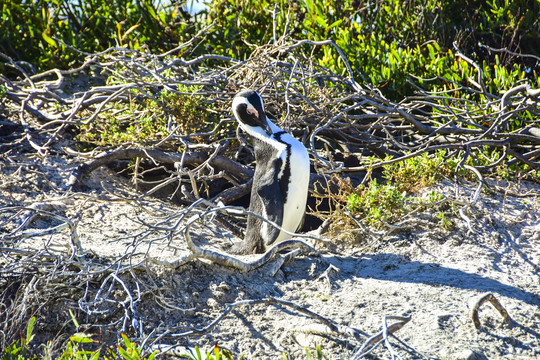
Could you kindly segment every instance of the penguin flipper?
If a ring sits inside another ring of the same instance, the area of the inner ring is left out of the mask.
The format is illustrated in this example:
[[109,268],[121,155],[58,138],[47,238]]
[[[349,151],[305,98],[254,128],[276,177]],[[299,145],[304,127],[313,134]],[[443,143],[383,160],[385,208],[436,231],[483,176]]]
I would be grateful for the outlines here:
[[[270,171],[260,179],[260,185],[257,192],[262,205],[262,216],[275,223],[280,226],[283,224],[284,207],[283,198],[277,177],[277,171]],[[261,227],[261,235],[266,246],[271,245],[278,237],[281,231],[280,229],[264,221]]]

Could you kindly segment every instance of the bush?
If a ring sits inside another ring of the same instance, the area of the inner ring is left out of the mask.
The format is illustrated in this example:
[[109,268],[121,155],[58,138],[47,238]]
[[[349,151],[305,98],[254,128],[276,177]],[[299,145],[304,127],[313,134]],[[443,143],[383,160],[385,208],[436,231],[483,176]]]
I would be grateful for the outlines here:
[[[79,1],[57,0],[9,0],[2,5],[2,16],[0,20],[2,31],[0,35],[0,51],[17,61],[23,61],[36,66],[38,71],[54,68],[66,68],[78,65],[83,61],[84,55],[69,48],[62,43],[84,52],[91,53],[99,52],[114,46],[124,46],[135,49],[146,46],[155,51],[166,49],[176,46],[179,40],[172,29],[181,25],[180,14],[174,8],[161,5],[151,0],[138,0],[134,1],[122,0],[83,0]],[[5,73],[6,67],[0,70]]]
[[[538,55],[540,47],[540,22],[536,19],[540,9],[538,1],[453,1],[410,1],[405,4],[399,0],[373,1],[346,0],[342,1],[329,0],[317,1],[308,0],[291,4],[281,1],[245,1],[242,6],[236,6],[236,2],[231,0],[217,0],[210,3],[206,17],[207,23],[216,22],[217,26],[211,41],[213,51],[238,58],[245,58],[259,45],[278,40],[286,30],[293,38],[319,41],[329,39],[334,40],[343,51],[357,73],[370,83],[380,88],[386,96],[394,100],[413,94],[415,90],[409,80],[426,79],[437,79],[426,85],[430,90],[448,85],[448,80],[460,82],[476,76],[474,68],[461,61],[456,61],[453,46],[455,40],[461,50],[482,65],[486,81],[495,94],[510,87],[519,80],[526,78],[537,84],[536,60],[532,58],[524,59],[522,64],[516,65],[512,56],[507,53],[497,54],[478,44]],[[341,75],[345,74],[345,68],[337,53],[331,47],[325,47],[305,56],[315,56],[321,64]],[[275,31],[272,17],[275,10]],[[499,76],[505,80],[494,81]]]
[[[153,53],[167,50],[192,38],[197,31],[212,23],[216,25],[199,47],[191,50],[191,56],[210,53],[245,59],[259,46],[278,40],[285,32],[294,39],[334,40],[344,52],[359,77],[381,89],[386,96],[394,100],[413,94],[415,90],[410,81],[423,83],[420,79],[435,79],[429,83],[423,82],[428,90],[449,86],[448,80],[458,82],[476,77],[475,69],[462,61],[457,62],[452,45],[456,41],[461,50],[482,66],[486,82],[494,94],[507,89],[519,80],[524,79],[537,84],[537,58],[520,58],[520,64],[515,64],[515,56],[508,52],[496,53],[477,44],[540,56],[540,23],[537,18],[540,8],[538,1],[525,0],[459,1],[410,1],[405,3],[397,0],[375,1],[348,0],[342,1],[331,0],[291,2],[279,0],[247,1],[217,0],[209,2],[206,10],[195,16],[189,14],[178,3],[168,6],[152,0],[129,1],[125,0],[83,0],[75,2],[64,0],[41,0],[30,2],[15,0],[4,4],[0,26],[4,30],[0,38],[0,51],[16,60],[31,63],[41,70],[57,67],[66,68],[82,62],[83,55],[67,48],[59,40],[80,50],[91,53],[102,51],[112,46],[125,46],[136,49],[146,45]],[[315,56],[321,64],[339,74],[345,74],[345,68],[336,51],[329,47],[321,47],[315,53],[306,48],[306,56]],[[6,73],[5,65],[1,70]]]

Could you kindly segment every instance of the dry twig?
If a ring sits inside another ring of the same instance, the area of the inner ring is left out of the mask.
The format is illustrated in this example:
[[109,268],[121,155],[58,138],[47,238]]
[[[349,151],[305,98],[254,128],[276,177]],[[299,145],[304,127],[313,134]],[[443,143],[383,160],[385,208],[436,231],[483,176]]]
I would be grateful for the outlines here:
[[479,329],[481,326],[478,313],[480,309],[484,304],[488,302],[492,304],[497,310],[503,318],[505,323],[509,324],[512,323],[512,319],[506,310],[492,293],[488,293],[479,298],[473,307],[471,311],[471,318],[476,329]]

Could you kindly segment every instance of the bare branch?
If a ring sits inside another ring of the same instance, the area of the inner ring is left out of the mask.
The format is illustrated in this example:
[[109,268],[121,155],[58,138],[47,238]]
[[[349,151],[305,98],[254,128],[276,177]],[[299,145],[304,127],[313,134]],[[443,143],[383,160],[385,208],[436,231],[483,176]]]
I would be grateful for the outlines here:
[[486,303],[489,302],[495,307],[503,318],[505,323],[509,324],[512,323],[512,319],[506,310],[492,293],[488,293],[479,298],[473,307],[471,311],[471,318],[476,329],[479,329],[481,326],[478,313],[480,308]]

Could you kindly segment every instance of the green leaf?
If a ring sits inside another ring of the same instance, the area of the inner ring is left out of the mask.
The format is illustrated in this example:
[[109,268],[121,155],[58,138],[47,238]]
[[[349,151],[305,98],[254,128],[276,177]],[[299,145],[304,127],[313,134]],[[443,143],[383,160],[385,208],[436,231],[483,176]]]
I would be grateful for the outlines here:
[[46,34],[46,30],[47,31],[46,29],[42,34],[43,39],[51,46],[53,47],[57,47],[57,45],[55,41],[50,37]]
[[317,345],[316,347],[317,359],[323,359],[322,349],[320,345]]
[[322,8],[325,7],[326,10],[325,4],[319,1],[314,4],[314,10],[315,10],[317,15],[318,15],[322,18],[326,16],[326,12],[324,12]]
[[153,18],[157,20],[158,18],[154,8],[151,2],[145,2],[145,6],[148,12]]
[[430,58],[433,60],[435,60],[435,53],[433,45],[432,46],[429,42],[427,45],[427,46]]
[[122,332],[121,336],[124,341],[125,345],[129,348],[133,347],[132,346],[132,344],[128,337],[124,334]]
[[305,2],[307,6],[311,13],[312,12],[313,14],[314,10],[314,6],[312,0],[305,0]]
[[332,23],[328,28],[329,29],[339,26],[343,21],[341,18],[340,20],[338,20]]
[[118,351],[121,356],[125,359],[127,360],[131,360],[132,358],[132,356],[126,352],[126,350],[120,346],[118,346]]
[[100,350],[95,351],[97,352],[92,353],[92,355],[89,360],[98,360],[98,358],[99,360]]
[[93,336],[88,334],[82,333],[76,333],[70,337],[70,340],[76,343],[91,343],[94,341],[90,338]]
[[328,26],[322,17],[319,16],[315,14],[313,16],[317,23],[321,26],[326,29]]
[[34,336],[32,333],[33,331],[36,319],[35,317],[32,317],[29,321],[27,329],[26,338],[26,345],[28,345],[30,343]]
[[228,360],[233,360],[232,354],[228,351],[224,349],[221,350],[221,351],[224,357]]
[[74,313],[73,313],[71,309],[70,308],[69,313],[71,318],[77,330],[80,326],[76,318]]
[[391,53],[394,57],[397,60],[395,61],[399,61],[401,57],[399,53],[398,52],[394,47],[391,47],[390,49]]

